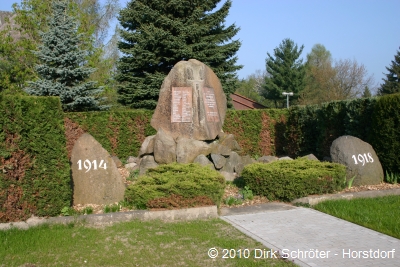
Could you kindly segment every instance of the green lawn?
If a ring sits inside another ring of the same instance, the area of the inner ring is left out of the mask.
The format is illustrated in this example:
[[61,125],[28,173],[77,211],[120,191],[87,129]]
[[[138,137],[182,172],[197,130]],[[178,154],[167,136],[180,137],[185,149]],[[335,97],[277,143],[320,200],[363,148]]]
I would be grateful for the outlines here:
[[[167,223],[159,221],[150,221],[146,222],[136,221],[125,223],[120,223],[105,227],[97,228],[80,225],[44,225],[26,230],[13,229],[5,231],[0,231],[0,266],[23,266],[27,267],[42,266],[296,266],[292,263],[281,259],[254,259],[254,249],[267,249],[261,244],[246,236],[227,223],[219,219],[201,220],[186,222],[179,222]],[[242,249],[249,249],[250,253],[249,258],[238,258],[238,253],[234,259],[222,259],[222,248],[237,250]],[[207,253],[209,249],[215,247],[219,253],[217,259],[210,259]]]
[[396,195],[396,196],[391,195],[391,196],[372,198],[363,198],[348,200],[330,200],[319,203],[312,208],[314,208],[320,211],[334,216],[357,224],[374,230],[400,239],[400,196]]

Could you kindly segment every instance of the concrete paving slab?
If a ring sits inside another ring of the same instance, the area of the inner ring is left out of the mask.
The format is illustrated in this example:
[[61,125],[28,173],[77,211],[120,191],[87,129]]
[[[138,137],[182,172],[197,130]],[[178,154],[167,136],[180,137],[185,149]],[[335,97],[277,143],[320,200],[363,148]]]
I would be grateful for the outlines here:
[[337,218],[312,209],[296,207],[278,209],[276,206],[269,209],[264,207],[264,211],[252,213],[245,212],[233,214],[227,213],[219,218],[228,222],[244,233],[260,242],[301,266],[396,266],[400,266],[400,240]]

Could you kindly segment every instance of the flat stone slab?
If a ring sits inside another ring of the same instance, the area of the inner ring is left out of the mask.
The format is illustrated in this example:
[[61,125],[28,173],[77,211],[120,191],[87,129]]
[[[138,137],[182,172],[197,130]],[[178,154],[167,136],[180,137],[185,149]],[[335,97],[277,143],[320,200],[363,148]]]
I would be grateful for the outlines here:
[[[287,210],[282,209],[251,213],[221,216],[220,218],[231,224],[239,230],[271,249],[280,253],[300,266],[342,266],[346,267],[353,266],[399,266],[400,260],[400,240],[337,218],[309,208],[295,207]],[[254,258],[256,248],[250,248],[250,255]],[[373,257],[379,255],[378,259]]]

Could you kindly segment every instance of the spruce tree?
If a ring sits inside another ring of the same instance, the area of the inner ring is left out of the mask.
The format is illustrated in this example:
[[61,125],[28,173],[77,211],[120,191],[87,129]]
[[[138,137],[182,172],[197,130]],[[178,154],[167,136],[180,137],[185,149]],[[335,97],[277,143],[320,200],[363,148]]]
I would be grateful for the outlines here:
[[53,13],[49,18],[49,30],[41,35],[43,44],[39,47],[39,51],[34,52],[42,64],[36,65],[36,70],[39,76],[38,80],[32,82],[28,82],[29,86],[25,89],[29,94],[39,96],[59,96],[63,107],[64,111],[80,111],[104,109],[108,107],[99,105],[99,99],[95,96],[103,90],[95,87],[96,82],[92,81],[85,81],[95,69],[84,67],[86,51],[79,48],[81,35],[77,33],[77,25],[72,17],[67,14],[67,3],[64,1],[55,1],[52,6],[53,8]]
[[388,94],[399,93],[400,91],[400,49],[395,56],[395,60],[391,62],[391,66],[386,68],[389,72],[383,80],[384,82],[381,86],[378,91],[378,95],[384,95]]
[[[5,89],[7,93],[21,93],[27,82],[38,77],[34,66],[40,63],[38,57],[32,52],[39,49],[42,42],[39,32],[48,32],[48,23],[47,16],[52,13],[52,2],[61,0],[21,0],[20,3],[13,4],[10,19],[6,19],[4,24],[0,25],[0,91]],[[111,20],[116,16],[119,5],[118,0],[68,0],[68,14],[76,18],[78,25],[78,33],[82,33],[81,42],[82,48],[88,51],[86,58],[88,66],[95,67],[96,71],[91,74],[90,78],[99,82],[99,84],[108,85],[112,74],[109,66],[115,64],[113,59],[107,58],[105,54],[104,38],[106,38]]]
[[225,28],[224,21],[231,5],[230,0],[224,3],[220,9],[212,13],[220,0],[131,0],[125,9],[121,10],[119,20],[122,28],[120,32],[122,40],[119,44],[119,49],[123,54],[117,66],[117,74],[116,79],[120,84],[118,90],[120,103],[133,108],[141,108],[154,109],[157,103],[160,88],[163,80],[175,64],[182,60],[196,59],[211,67],[222,83],[225,94],[229,97],[235,90],[237,80],[235,72],[242,67],[236,64],[237,59],[236,54],[241,44],[238,40],[230,41],[240,29],[233,24]]
[[364,98],[367,98],[372,97],[372,94],[368,86],[365,86],[364,90],[362,94],[363,99]]
[[286,96],[282,95],[283,92],[293,92],[294,96],[290,98],[295,100],[299,97],[299,93],[304,89],[305,83],[305,67],[302,63],[302,59],[298,59],[302,52],[304,46],[299,47],[290,39],[284,39],[278,47],[274,49],[274,54],[275,58],[268,53],[267,52],[266,67],[267,73],[270,75],[265,78],[264,91],[263,89],[262,95],[275,103],[275,107],[282,107],[286,100]]

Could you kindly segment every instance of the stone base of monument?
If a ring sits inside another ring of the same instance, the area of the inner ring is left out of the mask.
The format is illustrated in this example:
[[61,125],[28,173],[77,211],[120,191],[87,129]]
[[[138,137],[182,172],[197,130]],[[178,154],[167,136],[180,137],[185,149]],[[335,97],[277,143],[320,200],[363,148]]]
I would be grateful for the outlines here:
[[160,164],[166,164],[175,162],[180,163],[197,163],[201,165],[218,171],[228,180],[232,180],[238,175],[240,175],[245,165],[255,162],[250,156],[241,156],[237,153],[242,150],[232,134],[228,134],[220,132],[215,140],[201,141],[182,137],[174,138],[160,129],[156,135],[148,136],[142,144],[139,154],[140,161],[139,164],[140,175],[143,175],[150,168],[156,167]]

